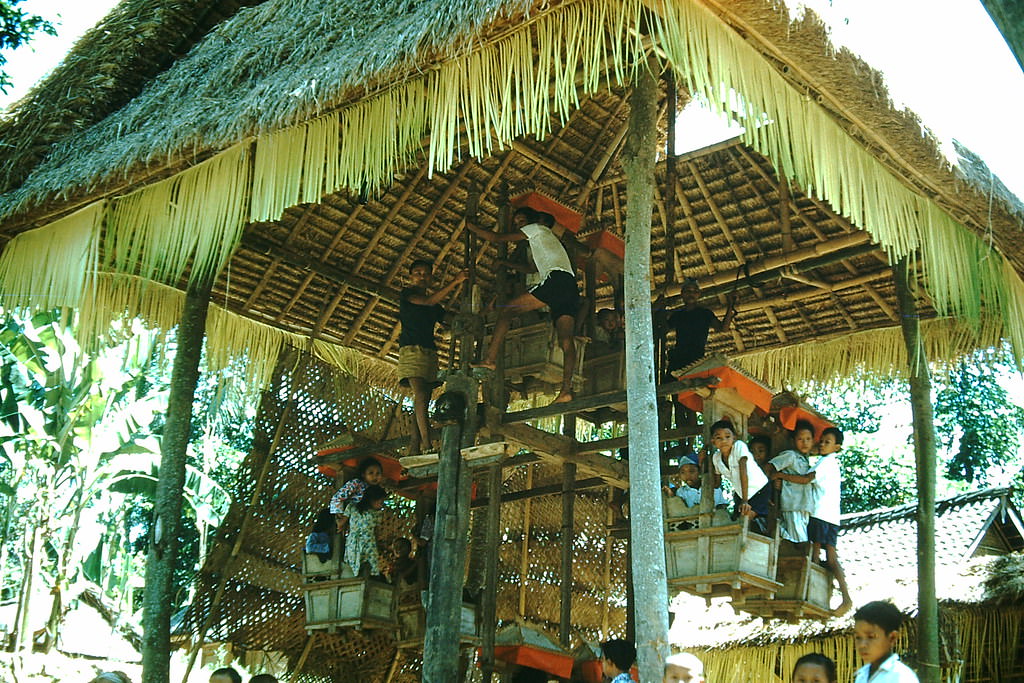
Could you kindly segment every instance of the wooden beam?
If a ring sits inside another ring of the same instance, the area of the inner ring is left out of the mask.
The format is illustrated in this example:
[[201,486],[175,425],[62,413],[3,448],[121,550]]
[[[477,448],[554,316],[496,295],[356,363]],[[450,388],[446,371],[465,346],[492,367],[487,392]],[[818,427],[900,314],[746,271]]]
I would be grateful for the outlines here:
[[[595,453],[618,449],[628,446],[628,436],[623,436],[586,442],[580,442],[575,449],[577,454]],[[688,437],[698,436],[704,433],[703,427],[699,426],[663,430],[659,431],[659,441],[663,443]]]
[[545,167],[556,174],[578,186],[583,185],[585,182],[582,176],[547,156],[538,152],[530,147],[525,143],[521,141],[514,141],[511,148],[516,152],[536,163]]
[[[500,500],[502,504],[512,502],[530,500],[540,497],[560,494],[563,490],[563,483],[558,483],[537,487],[533,487],[513,492],[503,494]],[[575,484],[576,492],[607,486],[607,482],[601,477],[590,477],[585,479],[577,480]],[[489,505],[490,498],[474,500],[470,507],[475,509]]]
[[573,550],[575,534],[574,513],[574,505],[576,494],[576,465],[567,462],[563,467],[563,479],[561,491],[562,514],[560,536],[560,605],[559,642],[565,648],[569,648],[571,635],[571,612],[573,592]]
[[508,424],[500,427],[505,439],[527,450],[531,451],[544,459],[559,463],[572,462],[584,471],[602,478],[606,482],[619,488],[628,488],[628,468],[626,463],[603,456],[592,454],[578,454],[574,453],[575,441],[567,437],[547,432],[522,424]]
[[[502,424],[509,424],[559,415],[572,414],[600,407],[610,406],[627,402],[627,390],[616,390],[579,398],[569,402],[507,413],[502,418]],[[655,387],[656,396],[665,396],[705,386],[718,380],[711,378],[695,378],[669,382]]]
[[347,285],[371,295],[377,296],[395,306],[399,303],[400,295],[399,291],[382,285],[370,279],[356,275],[347,270],[323,263],[308,255],[300,253],[285,245],[281,245],[256,235],[245,235],[240,246],[260,253],[279,257],[284,261],[297,268],[310,271],[340,285]]
[[[483,503],[487,509],[486,513],[484,539],[485,553],[483,587],[481,599],[481,668],[483,676],[483,683],[490,683],[493,675],[495,659],[494,654],[496,619],[496,608],[498,573],[498,548],[500,544],[500,511],[502,499],[501,490],[503,473],[501,464],[496,464],[489,467],[487,479],[488,498]],[[481,501],[471,501],[471,507],[477,507]]]

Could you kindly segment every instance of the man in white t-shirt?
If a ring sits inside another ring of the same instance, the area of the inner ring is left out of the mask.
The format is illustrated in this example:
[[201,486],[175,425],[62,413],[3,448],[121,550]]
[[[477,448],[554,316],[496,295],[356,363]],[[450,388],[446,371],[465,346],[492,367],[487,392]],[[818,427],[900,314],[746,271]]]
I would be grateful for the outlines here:
[[513,318],[523,313],[546,306],[550,309],[559,344],[563,352],[563,374],[560,392],[553,403],[572,401],[572,377],[576,366],[575,318],[580,306],[579,292],[573,267],[565,249],[552,231],[555,221],[551,214],[536,211],[528,207],[520,207],[513,214],[514,231],[507,233],[496,233],[467,222],[468,228],[476,235],[489,242],[512,242],[529,240],[531,259],[540,276],[540,282],[507,303],[501,311],[489,347],[483,360],[472,366],[495,370],[498,355]]

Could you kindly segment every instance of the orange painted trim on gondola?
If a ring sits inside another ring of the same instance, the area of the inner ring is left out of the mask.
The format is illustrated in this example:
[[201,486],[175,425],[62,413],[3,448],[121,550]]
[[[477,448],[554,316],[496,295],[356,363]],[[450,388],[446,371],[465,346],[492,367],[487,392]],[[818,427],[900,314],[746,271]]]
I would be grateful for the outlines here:
[[553,215],[559,224],[574,233],[579,231],[583,223],[583,215],[554,199],[534,191],[511,198],[510,203],[513,207],[518,208],[524,206]]
[[815,432],[815,439],[819,439],[824,429],[835,426],[834,424],[813,413],[806,410],[798,406],[789,406],[779,409],[779,422],[786,429],[793,430],[799,420],[807,420],[814,426]]
[[[770,412],[772,397],[772,393],[767,389],[740,372],[728,366],[721,367],[705,370],[680,377],[679,379],[717,377],[720,381],[712,388],[733,388],[745,399],[766,413]],[[677,400],[695,412],[702,412],[704,402],[702,397],[692,391],[686,391],[677,395]]]
[[494,651],[495,658],[507,662],[542,670],[560,678],[567,678],[571,677],[574,660],[571,655],[545,650],[528,645],[514,645],[512,646],[495,646]]

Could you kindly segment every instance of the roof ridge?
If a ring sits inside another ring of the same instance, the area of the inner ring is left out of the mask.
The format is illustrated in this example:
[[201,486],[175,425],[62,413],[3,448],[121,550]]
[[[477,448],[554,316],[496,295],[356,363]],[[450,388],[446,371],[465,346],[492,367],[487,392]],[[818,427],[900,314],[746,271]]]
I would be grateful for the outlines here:
[[[845,529],[892,521],[906,517],[914,513],[917,507],[916,502],[902,505],[862,512],[848,514],[841,517],[841,527]],[[1012,486],[992,487],[964,493],[937,501],[935,514],[939,515],[950,509],[987,499],[1007,498],[1012,492]]]

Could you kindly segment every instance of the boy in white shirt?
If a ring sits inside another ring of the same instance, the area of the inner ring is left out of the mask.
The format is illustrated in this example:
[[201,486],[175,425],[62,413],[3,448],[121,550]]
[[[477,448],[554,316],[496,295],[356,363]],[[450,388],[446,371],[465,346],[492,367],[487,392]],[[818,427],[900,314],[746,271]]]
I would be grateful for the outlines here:
[[727,420],[720,420],[711,426],[711,441],[716,450],[712,458],[713,465],[718,473],[729,480],[734,490],[736,513],[751,519],[751,528],[761,533],[765,532],[766,527],[764,522],[768,514],[771,488],[767,477],[756,463],[744,442],[737,440],[735,430],[731,422]]
[[853,606],[843,569],[839,561],[836,548],[840,521],[841,466],[836,454],[841,449],[844,438],[842,431],[834,427],[829,427],[823,431],[818,447],[820,458],[814,466],[813,471],[815,475],[814,483],[819,492],[817,503],[808,523],[808,538],[812,544],[812,559],[818,562],[821,547],[825,549],[827,565],[835,577],[842,595],[842,604],[833,612],[837,616],[844,614]]
[[528,240],[533,263],[540,276],[540,283],[508,302],[501,310],[489,347],[483,360],[472,366],[494,370],[503,341],[510,327],[512,317],[548,305],[563,355],[563,375],[560,392],[552,403],[567,402],[573,400],[572,379],[576,363],[575,318],[580,306],[579,292],[573,267],[567,252],[551,229],[555,222],[553,215],[520,206],[513,215],[514,232],[496,233],[467,222],[467,227],[476,235],[489,242],[512,242]]
[[857,651],[865,664],[856,674],[855,683],[918,683],[919,679],[911,669],[901,662],[899,657],[893,650],[902,621],[902,614],[891,602],[875,601],[867,604],[858,609],[855,614],[854,638]]

